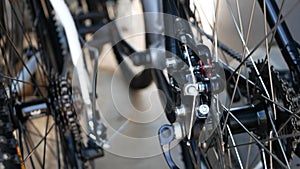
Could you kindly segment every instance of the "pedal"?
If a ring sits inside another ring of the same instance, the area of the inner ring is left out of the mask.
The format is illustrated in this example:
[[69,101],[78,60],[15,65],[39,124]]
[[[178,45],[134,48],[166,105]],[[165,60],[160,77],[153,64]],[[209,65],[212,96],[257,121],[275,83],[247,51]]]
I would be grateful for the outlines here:
[[104,152],[103,148],[97,145],[94,141],[90,140],[89,140],[87,144],[87,147],[83,149],[81,155],[82,153],[83,158],[88,161],[91,160],[95,159],[96,158],[102,157],[104,156]]

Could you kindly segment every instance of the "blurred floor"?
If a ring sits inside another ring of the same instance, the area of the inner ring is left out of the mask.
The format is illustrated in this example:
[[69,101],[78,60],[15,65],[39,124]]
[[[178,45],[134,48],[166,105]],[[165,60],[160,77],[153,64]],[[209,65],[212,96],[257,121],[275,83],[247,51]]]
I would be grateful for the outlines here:
[[[108,128],[108,140],[110,143],[110,148],[107,149],[105,153],[105,157],[96,160],[96,168],[106,169],[122,168],[127,169],[156,168],[167,169],[168,167],[162,155],[158,137],[157,136],[158,130],[162,124],[166,124],[168,122],[164,114],[163,107],[160,102],[157,89],[153,83],[144,90],[132,91],[128,88],[128,83],[127,83],[114,60],[113,55],[108,53],[103,59],[99,67],[98,84],[97,92],[99,96],[106,96],[98,98],[98,103],[100,107],[101,115],[102,119]],[[179,154],[180,150],[179,147],[175,147],[173,151],[174,154]],[[178,155],[175,159],[177,164],[183,166]],[[106,46],[105,51],[110,49],[110,46]]]

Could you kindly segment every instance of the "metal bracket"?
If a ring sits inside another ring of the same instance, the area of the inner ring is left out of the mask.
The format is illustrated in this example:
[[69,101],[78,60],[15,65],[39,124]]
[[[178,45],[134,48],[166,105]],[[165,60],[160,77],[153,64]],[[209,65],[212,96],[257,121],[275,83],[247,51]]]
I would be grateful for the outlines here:
[[175,138],[175,134],[174,129],[172,125],[170,125],[164,124],[166,125],[161,126],[158,133],[159,135],[160,144],[163,151],[164,156],[168,164],[171,169],[178,169],[180,168],[176,165],[171,156],[170,149],[170,144]]

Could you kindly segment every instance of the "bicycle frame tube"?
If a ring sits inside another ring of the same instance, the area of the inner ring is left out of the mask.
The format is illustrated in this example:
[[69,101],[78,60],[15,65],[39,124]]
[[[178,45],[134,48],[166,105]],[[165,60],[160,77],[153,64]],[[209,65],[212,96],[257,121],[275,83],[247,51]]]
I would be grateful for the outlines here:
[[[157,87],[164,92],[166,98],[166,102],[165,113],[168,119],[171,123],[175,122],[176,118],[175,111],[174,113],[173,107],[174,97],[168,83],[168,81],[161,70],[153,70],[152,73],[153,79],[156,84]],[[173,20],[169,20],[164,18],[163,20],[164,26],[164,30],[166,35],[171,35],[169,36],[165,36],[165,47],[166,51],[168,51],[177,56],[180,56],[180,52],[179,47],[177,41],[174,37],[174,33]],[[175,1],[171,0],[163,0],[162,3],[163,9],[162,7],[162,12],[167,14],[172,15],[178,16],[179,15],[176,9],[176,6]]]
[[[285,21],[284,21],[276,28],[275,38],[282,53],[282,54],[290,69],[293,74],[293,81],[299,82],[300,78],[300,58],[297,46],[297,44],[293,38],[289,30]],[[270,27],[272,28],[279,22],[282,17],[283,16],[279,13],[279,9],[277,4],[275,0],[258,0],[258,1],[264,13],[264,2],[266,2],[266,11],[267,21]]]

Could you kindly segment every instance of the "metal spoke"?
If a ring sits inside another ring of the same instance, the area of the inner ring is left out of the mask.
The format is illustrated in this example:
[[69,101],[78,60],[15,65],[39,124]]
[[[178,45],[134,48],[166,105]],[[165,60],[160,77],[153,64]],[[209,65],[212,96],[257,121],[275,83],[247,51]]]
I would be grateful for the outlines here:
[[[300,136],[300,132],[296,133],[288,134],[284,135],[280,135],[278,138],[272,137],[274,138],[263,139],[259,141],[263,143],[265,142],[274,141],[275,141],[279,139],[284,139],[291,138],[295,137]],[[248,146],[249,145],[258,143],[255,141],[251,141],[253,142],[241,143],[236,145],[236,147]],[[234,148],[233,146],[229,146],[231,147],[227,147],[230,148]]]
[[[254,158],[248,168],[251,169],[255,167],[252,165],[254,165],[256,160],[260,157],[260,149],[256,154]],[[250,138],[252,138],[251,136]],[[257,164],[256,163],[256,165],[257,165]]]
[[[271,103],[273,103],[278,107],[284,110],[293,116],[300,120],[300,116],[288,109],[284,107],[284,106],[277,102],[274,102],[266,96],[262,94],[260,96],[267,101]],[[242,75],[239,76],[248,82],[247,83],[251,84],[251,85],[255,86],[255,83],[251,81],[251,80],[246,77]],[[220,62],[221,64],[229,69],[234,72],[234,68],[230,67],[227,63],[224,63],[221,59]],[[231,77],[234,78],[234,77],[235,76]]]
[[[240,29],[241,34],[244,35],[243,26],[241,17],[240,8],[239,1],[237,0],[235,0],[236,4],[237,11],[238,15],[238,18]],[[250,23],[249,24],[250,26]]]
[[260,96],[265,99],[267,101],[271,103],[273,103],[280,108],[284,109],[285,111],[289,113],[293,116],[300,120],[300,116],[298,115],[294,112],[293,112],[290,110],[281,105],[280,103],[274,102],[270,99],[263,95]]
[[[20,121],[19,122],[19,138],[21,153],[23,157],[24,155],[24,151],[23,151],[25,148],[23,148],[23,142],[24,142],[26,149],[28,152],[30,149],[28,142],[25,139],[25,135],[24,128]],[[30,163],[33,169],[35,169],[35,166],[32,158],[31,156],[29,157]],[[24,158],[22,162],[25,163],[25,162]]]
[[[267,163],[266,158],[265,151],[262,147],[261,149],[262,157],[263,161],[262,159],[264,166],[264,168],[267,169],[268,168],[267,165],[266,161]],[[271,156],[270,158],[272,158]]]
[[[270,88],[271,94],[271,98],[269,97],[273,102],[272,105],[274,117],[275,121],[277,118],[276,108],[274,102],[275,99],[273,86],[272,75],[270,62],[269,47],[268,38],[266,38],[265,41],[266,48],[267,62],[269,76]],[[266,7],[266,0],[264,0],[263,10],[264,16],[264,21],[265,37],[267,34],[267,19],[266,12],[267,14]],[[290,169],[290,166],[284,150],[282,144],[281,140],[279,138],[278,140],[278,144],[279,142],[280,149],[283,155],[283,156],[288,168]],[[270,121],[272,128],[273,131],[276,137],[280,137],[279,136],[277,132],[276,127],[273,120],[271,119],[273,119],[270,111],[268,111],[268,113]],[[273,135],[270,135],[270,137],[273,137]],[[272,149],[269,150],[272,152]],[[272,146],[269,147],[272,148]]]
[[[246,51],[246,54],[249,55],[250,53],[249,48],[248,50],[247,44],[240,29],[239,30],[237,22],[234,16],[232,8],[228,0],[226,0],[227,4],[227,8],[228,7],[231,14],[232,19],[234,23],[235,27],[237,31],[243,46]],[[265,91],[267,96],[269,97],[269,94],[266,88],[265,84],[262,79],[255,63],[252,56],[250,56],[250,59],[252,63],[255,70],[257,76],[258,76],[261,83]],[[237,80],[237,84],[238,82],[239,77]],[[243,57],[244,59],[244,56]],[[240,70],[239,71],[240,73]]]
[[[243,37],[243,32],[239,29],[235,18],[233,14],[233,12],[231,6],[228,1],[229,0],[226,0],[228,8],[229,8],[230,12],[236,28],[240,37],[241,40],[243,44],[244,53],[242,59],[246,57],[246,51],[248,55],[249,51],[247,46],[249,37],[249,33],[251,28],[252,22],[252,16],[250,18],[251,19],[249,22],[247,36],[246,42]],[[235,84],[231,98],[230,103],[228,107],[229,107],[230,110],[233,103],[234,97],[236,93],[239,82],[242,69],[239,69]],[[259,72],[257,70],[256,66],[252,57],[250,57],[255,69],[256,69],[256,73],[258,76],[259,77],[264,89],[265,89],[267,96],[269,95],[267,91],[266,90],[265,84],[263,82]],[[224,132],[225,128],[226,125],[228,120],[229,114],[227,114],[227,115],[224,122],[225,126],[224,124],[222,131]],[[253,15],[253,12],[254,8],[253,6],[251,13],[251,15]],[[243,26],[241,25],[240,25],[241,27]],[[240,13],[239,16],[240,18]],[[241,21],[240,22],[241,24]]]
[[255,140],[258,145],[262,148],[271,156],[276,160],[277,160],[280,165],[286,168],[286,165],[283,163],[282,162],[278,157],[267,149],[261,141],[258,140],[260,139],[258,139],[241,123],[243,122],[241,122],[235,117],[236,116],[229,111],[231,110],[229,110],[223,105],[222,104],[223,109],[228,113],[229,113],[232,118],[242,127],[245,132]]
[[287,121],[283,124],[281,126],[278,130],[278,133],[282,133],[280,132],[285,128],[288,123],[289,125],[290,120],[291,122],[292,116],[289,116],[288,120],[285,120]]
[[[43,137],[43,136],[37,127],[32,121],[33,120],[28,120],[28,123],[30,123],[30,125],[34,128],[37,133],[34,132],[27,129],[26,128],[26,132],[32,134],[30,135],[40,136],[38,137]],[[55,157],[55,153],[51,146],[49,146],[50,151]],[[47,138],[48,141],[55,141],[50,138]]]
[[[248,169],[249,165],[249,163],[251,152],[252,144],[251,144],[249,145],[248,146],[247,155],[245,168]],[[249,142],[252,142],[252,137],[249,137]]]
[[[43,168],[45,167],[46,153],[47,137],[45,137],[44,141],[43,156],[43,164],[42,162]],[[48,130],[49,120],[49,116],[47,116],[46,125],[45,132],[45,136]]]
[[[26,149],[29,151],[33,149],[34,145],[33,140],[32,142],[32,138],[27,135],[26,131],[25,130],[24,137],[24,141],[28,143],[29,144],[29,148],[31,149]],[[42,163],[38,152],[36,151],[32,152],[36,155],[34,156],[40,167],[41,169],[42,167]],[[26,161],[25,159],[24,161]]]
[[[36,82],[32,74],[32,71],[31,73],[29,69],[26,65],[26,64],[22,58],[22,56],[17,52],[17,48],[14,43],[12,39],[11,39],[6,31],[5,31],[4,30],[5,34],[7,38],[8,39],[11,46],[14,51],[16,51],[17,56],[20,60],[22,64],[26,70],[33,81],[35,84]],[[38,89],[39,94],[42,96],[43,96],[42,92]],[[2,27],[3,31],[4,29],[4,25],[3,27],[2,23],[0,23],[0,27]]]
[[32,156],[32,155],[39,146],[49,134],[54,127],[56,125],[52,124],[49,128],[49,129],[44,137],[36,144],[24,159],[24,161],[25,161]]
[[237,73],[240,68],[253,54],[261,45],[261,44],[265,42],[265,38],[267,38],[275,32],[277,28],[281,23],[285,21],[285,20],[296,8],[300,3],[300,1],[298,1],[292,5],[294,6],[289,10],[288,11],[286,14],[287,15],[282,16],[281,18],[267,34],[267,35],[263,37],[260,41],[259,40],[256,46],[254,46],[254,47],[246,57],[241,61],[240,66],[239,64],[232,73],[230,77],[227,79],[227,83],[229,82],[232,77],[233,76]]
[[[24,27],[24,23],[25,22],[21,23],[20,19],[17,15],[17,13],[15,9],[15,7],[19,8],[20,11],[20,7],[18,2],[16,6],[14,5],[12,5],[10,4],[12,10],[16,18],[17,24],[23,29],[21,29],[24,36],[27,42],[30,46],[34,46],[32,44],[31,38],[29,38],[29,36],[25,31],[26,29]],[[24,11],[24,9],[25,7],[21,10]],[[24,18],[24,13],[22,15]],[[25,4],[23,5],[25,6]]]
[[[14,14],[16,17],[17,22],[20,27],[22,28],[22,32],[26,40],[29,45],[29,46],[33,46],[32,41],[28,34],[24,31],[26,30],[24,27],[24,21],[22,24],[15,10],[14,5],[11,5],[11,7],[13,10]],[[46,78],[47,77],[49,78],[47,71],[43,66],[42,69],[42,70]],[[35,58],[36,56],[36,52],[37,53],[36,51],[33,55]],[[18,3],[17,2],[17,7],[20,8]],[[35,59],[37,60],[35,61],[40,62],[37,58]],[[40,63],[39,63],[40,65],[42,64]],[[40,47],[39,45],[38,47]],[[25,4],[24,5],[25,7]],[[24,9],[23,10],[24,12]]]
[[[250,34],[252,26],[253,21],[254,11],[256,4],[256,0],[253,0],[253,2],[250,16],[249,20],[248,24],[249,23],[248,25],[246,37],[246,44],[247,46],[250,36]],[[246,82],[246,86],[248,98],[249,102],[251,100],[250,97],[249,85],[248,78],[247,78]],[[246,50],[244,47],[243,52],[243,56],[247,55],[246,54]],[[246,66],[246,63],[244,63],[245,67],[245,71],[248,73]]]
[[54,117],[53,115],[54,121],[54,125],[55,125],[54,129],[55,135],[56,146],[56,150],[57,168],[61,169],[59,168],[61,168],[60,156],[61,158],[60,150],[59,137],[60,133],[57,131],[61,131],[59,129],[59,125],[57,121],[58,121],[57,114],[58,113],[54,112]]
[[[218,62],[218,51],[217,53],[218,48],[217,46],[218,42],[217,29],[217,18],[219,17],[217,17],[219,6],[219,0],[217,0],[217,3],[213,6],[215,6],[213,13],[214,13],[213,18],[213,35],[214,39],[213,44],[213,49],[214,53],[215,61]],[[215,2],[214,0],[213,2]]]
[[12,80],[18,82],[18,83],[22,83],[30,85],[36,87],[40,87],[44,88],[49,87],[47,85],[43,85],[35,83],[29,82],[30,81],[25,81],[9,76],[8,76],[0,72],[0,76],[6,79]]
[[[243,167],[239,153],[237,147],[234,147],[234,151],[235,149],[235,153],[237,157],[240,167],[240,169],[243,169]],[[233,146],[237,145],[235,143],[235,141],[233,137],[232,133],[229,126],[227,125],[226,124],[229,134],[229,135],[231,139],[231,141],[233,145]]]

